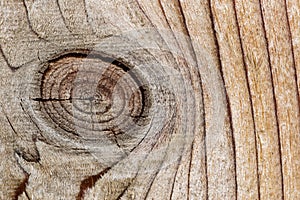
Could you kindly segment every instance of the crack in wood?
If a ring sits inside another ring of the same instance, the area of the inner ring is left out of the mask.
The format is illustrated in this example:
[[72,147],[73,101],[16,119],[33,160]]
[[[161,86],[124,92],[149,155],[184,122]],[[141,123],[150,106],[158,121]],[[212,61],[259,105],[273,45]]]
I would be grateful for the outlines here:
[[13,200],[18,200],[20,195],[22,195],[24,192],[25,194],[26,195],[28,199],[30,199],[26,191],[26,187],[28,183],[29,178],[29,174],[26,173],[25,176],[24,180],[23,180],[15,191],[15,196],[14,194]]
[[86,190],[87,190],[95,186],[96,182],[103,177],[103,175],[107,173],[111,168],[112,167],[109,167],[99,173],[95,175],[87,177],[87,178],[81,181],[80,187],[80,191],[77,196],[76,199],[77,200],[83,200],[84,198],[84,197]]
[[26,196],[29,200],[30,199],[28,194],[26,190],[27,185],[29,181],[30,174],[27,172],[26,171],[21,165],[18,160],[16,154],[14,157],[16,161],[17,166],[20,168],[25,176],[25,177],[21,183],[20,183],[18,187],[15,191],[14,197],[11,199],[16,200],[18,200],[20,195],[22,195],[24,192]]

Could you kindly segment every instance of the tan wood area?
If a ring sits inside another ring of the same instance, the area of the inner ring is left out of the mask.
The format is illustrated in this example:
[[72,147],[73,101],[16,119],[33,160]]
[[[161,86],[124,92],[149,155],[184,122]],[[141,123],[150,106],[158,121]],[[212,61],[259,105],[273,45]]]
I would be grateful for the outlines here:
[[300,0],[0,0],[0,199],[41,200],[97,199],[102,200],[128,199],[171,200],[236,200],[300,200],[300,89]]

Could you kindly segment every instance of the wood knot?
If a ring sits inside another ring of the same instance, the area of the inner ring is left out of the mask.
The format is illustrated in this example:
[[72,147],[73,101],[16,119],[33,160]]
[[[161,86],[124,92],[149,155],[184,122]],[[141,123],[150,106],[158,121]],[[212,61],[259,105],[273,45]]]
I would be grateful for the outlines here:
[[41,76],[39,98],[32,99],[40,105],[40,113],[47,122],[54,124],[58,130],[59,134],[63,134],[68,137],[87,140],[95,140],[108,137],[118,144],[118,137],[124,133],[130,136],[122,137],[122,139],[131,137],[129,133],[131,129],[135,130],[148,124],[149,111],[151,107],[151,94],[150,90],[141,74],[134,68],[112,58],[106,57],[99,54],[71,53],[47,62],[45,69]]

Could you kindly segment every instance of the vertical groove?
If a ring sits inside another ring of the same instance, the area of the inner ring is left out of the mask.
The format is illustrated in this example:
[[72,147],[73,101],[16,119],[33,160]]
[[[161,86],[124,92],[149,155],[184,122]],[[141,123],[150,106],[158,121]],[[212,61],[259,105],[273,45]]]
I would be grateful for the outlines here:
[[[151,185],[153,184],[154,180],[155,179],[157,175],[160,170],[159,168],[159,170],[155,172],[153,180],[151,180],[151,182],[145,197],[144,199],[146,199],[148,195],[149,191],[150,193]],[[158,143],[159,141],[159,139],[157,139],[157,140],[153,145],[149,151],[149,152],[145,157],[143,160],[143,162],[146,161],[150,153]],[[122,192],[118,197],[118,199],[121,199],[126,192],[133,182],[132,180],[129,184]],[[134,176],[133,180],[135,180],[138,175],[140,168],[139,166],[138,170]],[[174,115],[171,117],[171,121],[173,119]],[[161,168],[162,163],[160,166]],[[173,130],[174,129],[170,130],[173,131]],[[147,132],[146,136],[148,134]],[[137,147],[139,145],[138,143]]]
[[236,161],[236,150],[234,137],[233,132],[232,120],[230,102],[229,104],[229,99],[227,90],[225,86],[224,74],[223,74],[221,57],[220,56],[220,48],[219,43],[217,37],[217,33],[214,25],[215,23],[215,21],[212,10],[212,4],[211,0],[208,0],[209,8],[209,13],[211,20],[211,25],[213,32],[215,45],[217,50],[217,54],[219,67],[219,70],[221,74],[222,80],[222,84],[223,82],[226,97],[227,111],[229,116],[230,124],[230,128],[231,132],[233,153],[234,161],[235,175],[234,179],[235,183],[235,199],[237,199],[237,193],[238,189],[237,180]]
[[[150,193],[151,187],[152,189],[153,184],[162,168],[164,161],[162,161],[160,164],[159,168],[160,169],[156,170],[155,174],[154,174],[149,186],[148,187],[147,191],[145,195],[145,198],[143,199],[147,199],[147,198]],[[165,152],[164,158],[163,160],[164,160],[167,153],[165,151],[164,154]],[[172,192],[173,192],[171,189],[171,194],[172,196]],[[146,157],[145,161],[147,159]],[[168,146],[169,148],[169,145]]]
[[[237,173],[236,156],[236,147],[234,135],[233,133],[234,131],[232,124],[233,124],[232,116],[232,112],[231,110],[229,97],[227,91],[226,92],[227,109],[228,112],[230,124],[231,133],[232,145],[234,161],[234,167],[235,173],[234,177],[235,185],[235,199],[237,200],[238,190],[237,177]],[[222,77],[224,83],[224,76],[222,71]]]
[[275,90],[273,76],[272,67],[269,48],[269,42],[267,36],[265,24],[264,15],[262,5],[262,0],[259,0],[259,4],[260,8],[261,16],[263,27],[264,40],[265,40],[267,48],[266,47],[268,59],[269,64],[269,68],[271,75],[271,82],[273,97],[275,113],[276,121],[278,136],[279,155],[280,164],[281,180],[282,199],[284,200],[284,190],[283,175],[282,156],[281,142],[280,133],[279,123],[278,116],[278,107],[276,98],[275,94]]
[[[205,150],[204,154],[205,160],[204,159],[205,163],[204,161],[205,169],[205,173],[206,181],[205,179],[206,183],[206,189],[205,193],[206,197],[207,200],[209,199],[208,192],[208,178],[207,163],[207,146],[206,139],[206,135],[203,136],[204,142],[204,152]],[[206,130],[205,125],[206,127],[205,122],[205,118],[204,119],[204,123],[203,127],[204,125],[204,130]],[[205,112],[204,115],[205,116]]]
[[257,132],[256,125],[254,117],[254,108],[253,103],[251,89],[250,91],[249,75],[247,65],[245,59],[246,58],[244,50],[244,46],[242,42],[240,27],[237,15],[236,2],[236,0],[233,0],[234,7],[235,19],[238,31],[238,36],[242,54],[243,58],[243,64],[246,77],[247,88],[249,96],[249,100],[250,102],[252,119],[254,130],[255,145],[256,159],[257,186],[258,194],[258,200],[260,200],[261,197],[260,192],[260,184],[259,165],[258,155],[257,138]]
[[190,198],[190,180],[191,176],[190,175],[192,162],[193,156],[194,142],[193,140],[191,147],[190,157],[188,171],[188,181],[187,196],[187,200],[191,199]]
[[[179,168],[180,163],[182,160],[183,155],[181,154],[179,158],[179,159],[178,163],[176,167],[176,171],[173,178],[172,184],[171,191],[169,199],[171,200],[173,195],[173,191],[175,186],[175,183],[177,175]],[[162,12],[164,16],[168,26],[171,31],[174,38],[175,39],[178,46],[180,49],[180,47],[177,40],[176,39],[176,38],[173,31],[172,30],[171,26],[168,20],[164,9],[162,5],[161,0],[158,0],[158,3]],[[182,153],[184,151],[183,149]],[[182,14],[183,16],[183,13]]]
[[182,159],[182,154],[181,154],[179,159],[178,160],[178,164],[176,168],[176,171],[173,178],[172,184],[171,191],[169,199],[171,200],[173,196],[174,186],[175,188],[175,183],[179,167],[180,163]]
[[[191,36],[188,29],[185,16],[182,8],[180,0],[178,0],[178,3],[181,14],[182,15],[184,28],[186,29],[189,40],[189,41],[191,45],[193,56],[197,64],[198,68],[197,72],[198,74],[199,80],[199,84],[201,88],[202,94],[203,99],[202,97],[203,119],[203,126],[204,134],[203,132],[204,145],[205,163],[204,161],[205,169],[205,175],[206,189],[205,193],[207,200],[208,198],[208,183],[207,164],[207,156],[206,139],[206,119],[205,104],[203,95],[203,91],[204,91],[202,79],[201,74],[199,70],[199,63],[198,63],[196,54],[191,38]],[[191,160],[192,158],[192,148],[191,150]],[[189,176],[191,167],[189,167]],[[193,141],[192,146],[193,148],[194,143]],[[188,182],[190,181],[189,179]],[[189,191],[188,194],[189,195]],[[187,197],[189,198],[189,196]],[[190,163],[191,165],[191,162]]]
[[[183,23],[184,29],[185,29],[189,39],[189,43],[190,43],[192,49],[193,57],[197,63],[196,54],[192,44],[191,37],[189,33],[189,31],[186,25],[186,21],[182,7],[180,1],[178,1],[177,0],[181,15],[183,19]],[[189,200],[189,193],[190,179],[190,175],[192,156],[194,154],[192,154],[194,142],[194,140],[191,147],[190,161],[189,165],[188,178],[188,193],[187,197]],[[207,181],[208,177],[207,176],[206,154],[206,145],[204,145],[205,151],[205,167],[206,185],[206,197],[208,192],[207,189],[208,186]],[[163,14],[169,27],[171,31],[172,30],[171,26],[168,20],[167,21],[167,17],[160,0],[158,2]],[[199,83],[202,91],[203,91],[203,88],[201,76],[199,70],[197,70],[199,79],[200,79]],[[204,133],[205,131],[205,111],[204,102],[202,102],[203,111],[204,129]],[[174,182],[175,180],[177,172],[176,173],[174,178]],[[177,39],[176,41],[177,45],[179,46]],[[174,183],[173,181],[172,188],[174,187]],[[139,4],[139,7],[142,11],[142,9]],[[176,39],[176,38],[173,33],[174,38]],[[172,197],[172,193],[171,192],[171,196],[170,199]],[[146,15],[145,12],[144,14]],[[182,52],[182,49],[181,50]],[[198,63],[197,64],[198,66]],[[204,137],[205,139],[205,136]]]
[[296,73],[294,73],[296,84],[296,91],[297,95],[298,109],[300,109],[300,97],[298,83],[299,83],[298,81],[296,65],[294,50],[294,46],[293,41],[291,29],[289,17],[288,15],[287,0],[284,0],[284,3],[286,14],[287,25],[288,29],[289,35],[290,42],[289,40],[291,47],[292,59],[294,72]]

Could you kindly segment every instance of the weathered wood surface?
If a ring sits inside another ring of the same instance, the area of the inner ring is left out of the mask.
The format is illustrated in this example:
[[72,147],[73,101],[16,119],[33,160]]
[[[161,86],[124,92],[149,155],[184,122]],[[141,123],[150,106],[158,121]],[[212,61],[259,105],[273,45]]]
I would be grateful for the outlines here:
[[118,0],[112,1],[78,0],[0,0],[0,101],[0,199],[176,199],[282,199],[291,200],[300,199],[300,136],[299,132],[300,44],[300,2],[296,0],[214,0],[152,0]]

